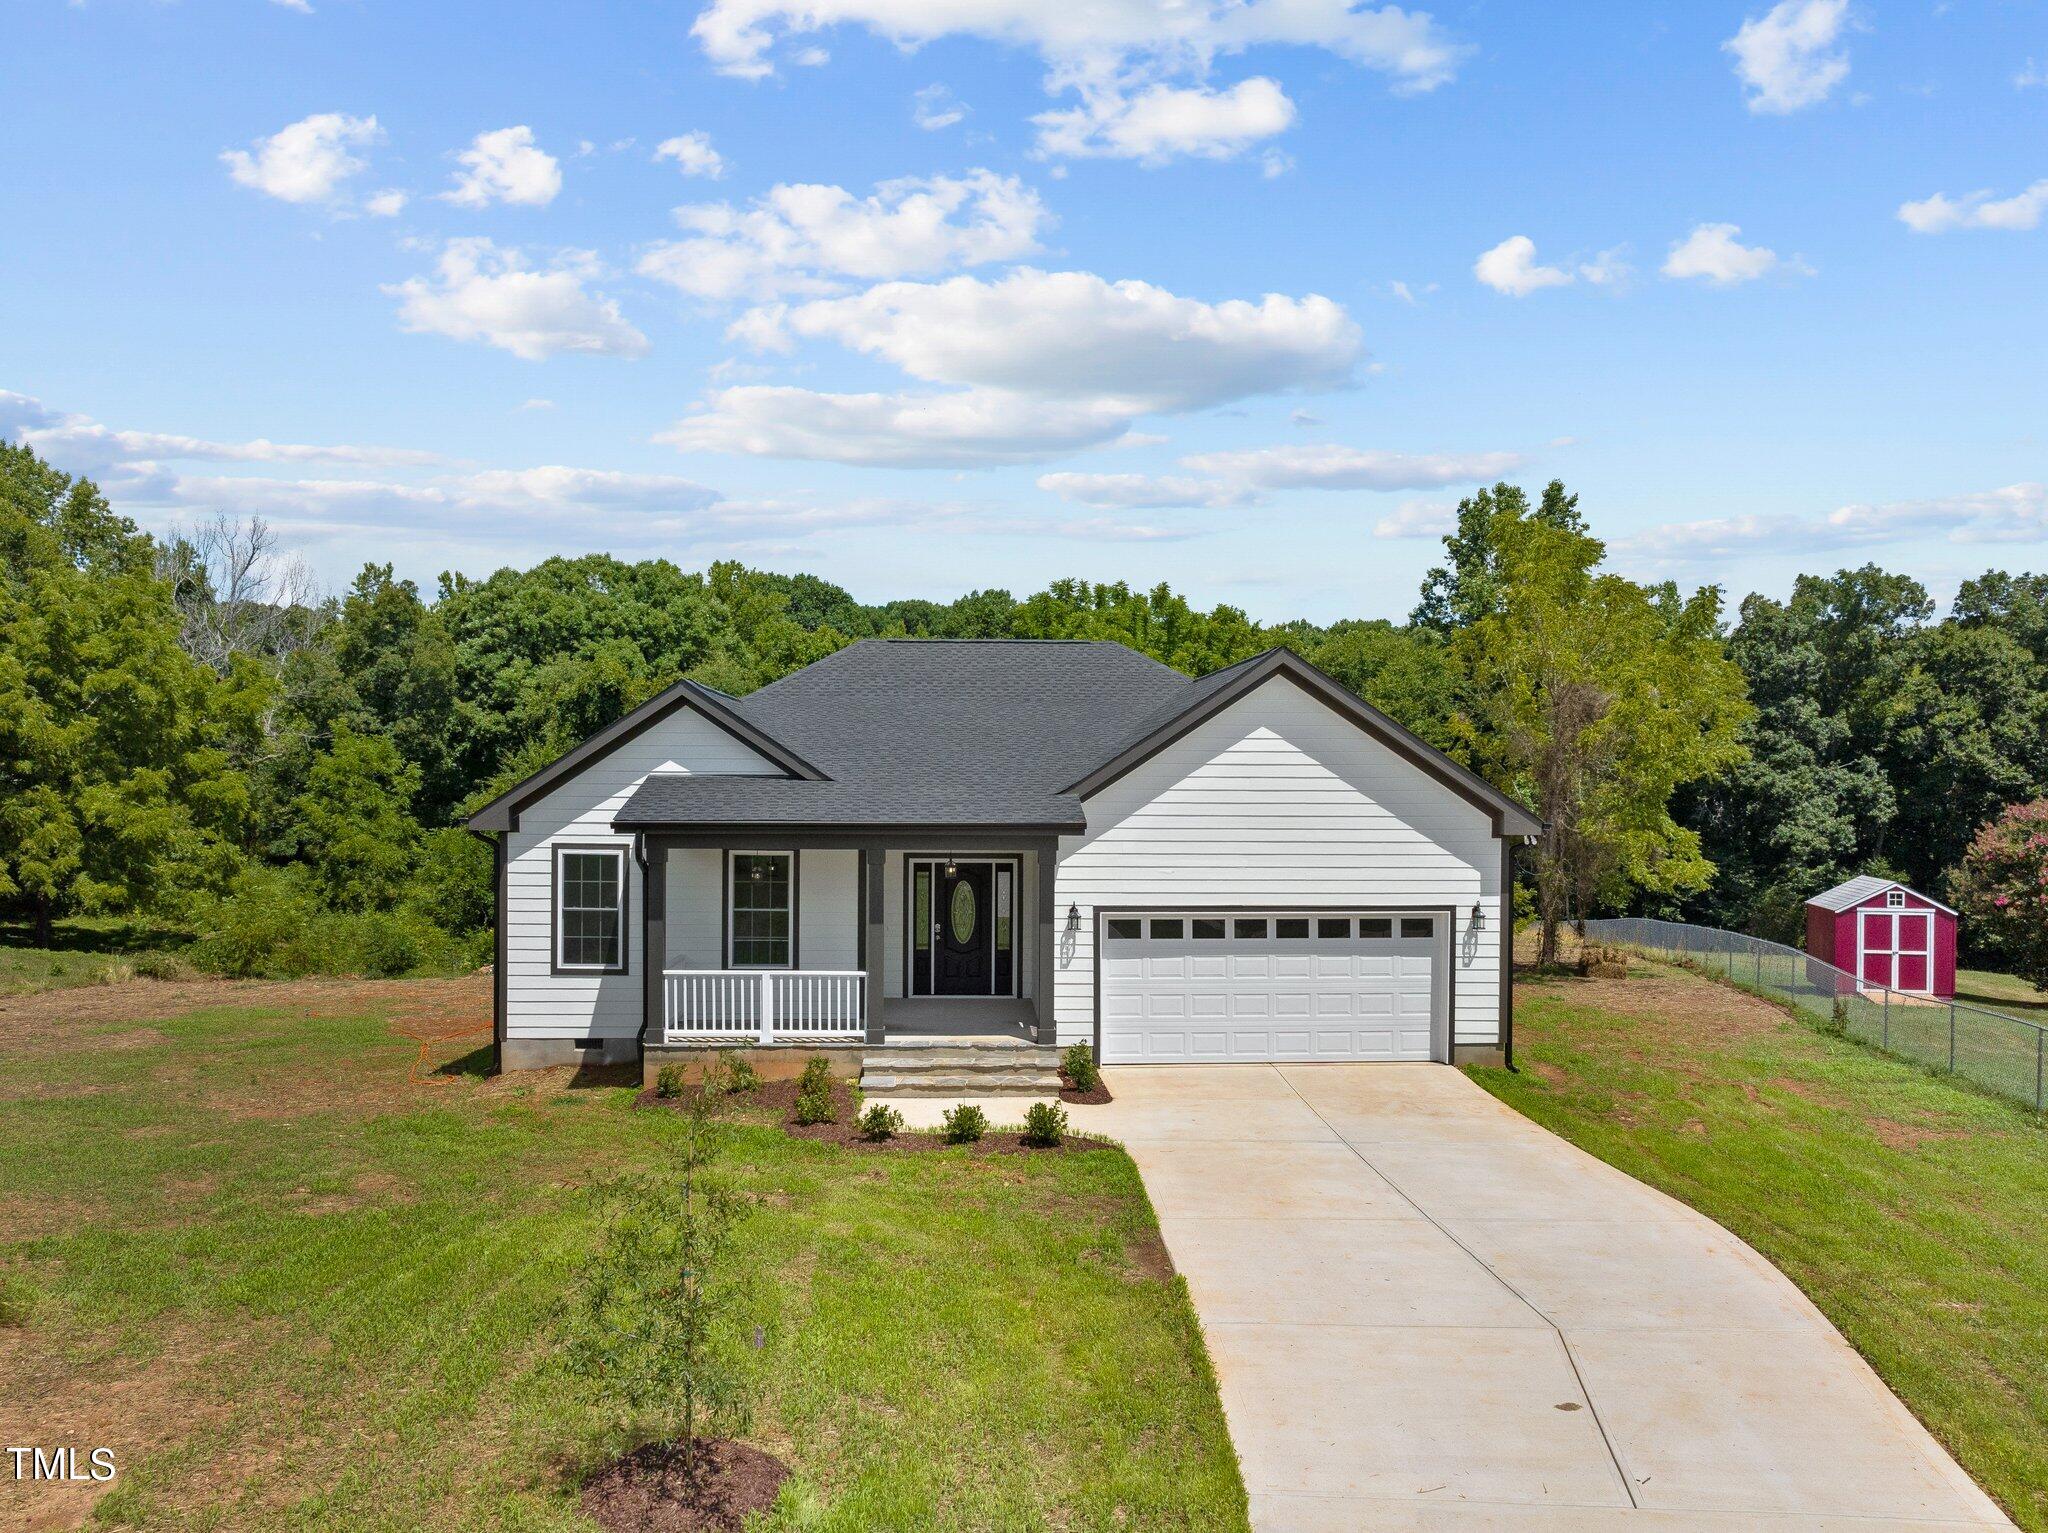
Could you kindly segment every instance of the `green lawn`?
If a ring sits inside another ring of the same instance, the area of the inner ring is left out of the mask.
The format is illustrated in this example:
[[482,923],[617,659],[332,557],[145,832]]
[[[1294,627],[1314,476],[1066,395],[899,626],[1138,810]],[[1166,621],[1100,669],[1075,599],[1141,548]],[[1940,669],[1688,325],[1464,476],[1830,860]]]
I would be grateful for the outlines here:
[[145,967],[190,940],[187,934],[149,922],[121,918],[99,919],[86,918],[55,922],[54,941],[48,948],[34,945],[27,925],[0,923],[0,997],[131,978],[139,962]]
[[2028,981],[1993,971],[1959,969],[1957,973],[1957,1000],[2008,1012],[2028,1020],[2048,1021],[2048,993],[2037,989]]
[[1474,1068],[1472,1077],[1511,1105],[1607,1161],[1689,1203],[1763,1251],[1812,1297],[1893,1388],[2025,1529],[2048,1529],[2048,1129],[2036,1115],[1820,1031],[1736,991],[1661,965],[1638,963],[1627,981],[1546,980],[1517,985],[1516,1073]]
[[[580,1474],[624,1445],[616,1427],[554,1359],[553,1313],[593,1240],[592,1176],[659,1158],[677,1120],[632,1109],[630,1089],[483,1079],[475,1052],[435,1080],[408,1080],[416,1049],[393,1025],[449,1031],[448,1015],[480,1004],[488,986],[459,981],[377,986],[310,1016],[311,1002],[104,1021],[111,990],[48,997],[51,1021],[0,1040],[0,1438],[116,1446],[122,1474],[94,1511],[102,1524],[176,1528],[587,1529],[575,1503]],[[1158,1276],[1156,1225],[1131,1162],[1119,1150],[1029,1157],[874,1153],[794,1141],[768,1126],[738,1128],[733,1170],[756,1207],[743,1227],[763,1348],[754,1440],[795,1467],[773,1529],[1225,1529],[1245,1527],[1244,1496],[1199,1333],[1180,1281]],[[436,1060],[474,1047],[466,1040],[435,1046]]]

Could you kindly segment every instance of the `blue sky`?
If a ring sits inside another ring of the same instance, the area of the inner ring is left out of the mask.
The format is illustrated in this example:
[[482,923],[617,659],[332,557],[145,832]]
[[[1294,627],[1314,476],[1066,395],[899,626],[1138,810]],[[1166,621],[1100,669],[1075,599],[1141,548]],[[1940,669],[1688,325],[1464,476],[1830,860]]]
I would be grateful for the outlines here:
[[1079,576],[1172,584],[1267,619],[1404,614],[1452,504],[1479,481],[1565,479],[1629,573],[1780,592],[1796,573],[1877,559],[1944,592],[1983,567],[2041,568],[2048,553],[2048,6],[2033,0],[1380,8],[1334,0],[1106,0],[1085,8],[1000,0],[736,0],[674,5],[446,4],[426,0],[14,0],[1,76],[0,431],[99,479],[146,526],[260,512],[331,586],[374,558],[421,580],[589,550],[813,570],[872,600]]

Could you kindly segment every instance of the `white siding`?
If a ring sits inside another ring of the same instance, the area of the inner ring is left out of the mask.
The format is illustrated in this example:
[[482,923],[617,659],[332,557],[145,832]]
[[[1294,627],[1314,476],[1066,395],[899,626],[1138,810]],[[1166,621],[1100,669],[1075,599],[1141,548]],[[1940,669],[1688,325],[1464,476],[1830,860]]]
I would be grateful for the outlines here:
[[674,848],[669,853],[668,899],[664,917],[669,952],[664,967],[679,969],[716,969],[724,967],[723,943],[724,853],[718,848]]
[[756,775],[780,773],[778,768],[693,710],[683,707],[562,782],[520,813],[520,829],[508,835],[506,1021],[507,1037],[540,1039],[591,1036],[632,1037],[640,1028],[644,974],[640,937],[644,895],[641,873],[628,857],[627,973],[612,975],[551,975],[552,845],[558,841],[630,847],[631,838],[613,833],[610,820],[646,775],[655,771]]
[[[1087,834],[1062,838],[1056,890],[1058,910],[1077,903],[1082,918],[1073,942],[1061,941],[1055,963],[1057,1028],[1061,1045],[1093,1038],[1095,907],[1399,905],[1452,908],[1453,1042],[1494,1043],[1498,1038],[1500,848],[1487,815],[1288,681],[1275,679],[1224,710],[1086,801]],[[1478,930],[1472,920],[1475,901],[1483,912]]]
[[800,868],[797,894],[798,968],[814,970],[853,970],[860,967],[857,923],[860,853],[849,849],[816,849],[799,851]]

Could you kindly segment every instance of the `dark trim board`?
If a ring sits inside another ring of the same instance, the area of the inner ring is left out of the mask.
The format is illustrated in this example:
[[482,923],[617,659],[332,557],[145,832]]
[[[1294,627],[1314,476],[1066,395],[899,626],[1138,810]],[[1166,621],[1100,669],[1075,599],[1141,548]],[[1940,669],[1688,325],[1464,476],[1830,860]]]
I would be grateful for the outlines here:
[[[1446,1022],[1445,1059],[1434,1061],[1434,1038],[1432,1044],[1434,1062],[1451,1063],[1460,1044],[1456,1034],[1456,925],[1458,907],[1398,902],[1347,901],[1304,906],[1275,903],[1198,904],[1160,900],[1133,905],[1095,906],[1092,948],[1093,1030],[1092,1047],[1098,1061],[1102,1056],[1102,994],[1101,971],[1104,942],[1104,923],[1108,918],[1158,912],[1232,916],[1283,915],[1313,916],[1376,911],[1442,916],[1445,920]],[[1280,1063],[1309,1063],[1315,1061],[1276,1061]]]
[[509,936],[507,925],[509,898],[509,834],[501,832],[490,838],[494,849],[495,877],[493,1008],[493,1072],[502,1074],[504,1049],[508,1020],[508,974]]
[[[602,978],[630,974],[631,936],[631,887],[633,870],[636,865],[636,844],[619,841],[603,843],[552,841],[545,844],[548,850],[549,912],[548,938],[550,976]],[[615,967],[575,966],[566,968],[560,965],[559,923],[560,861],[562,854],[575,852],[612,854],[620,857],[619,964]]]
[[614,829],[623,834],[637,833],[660,838],[673,846],[740,850],[786,850],[796,843],[813,850],[842,849],[893,851],[921,842],[1005,853],[1057,849],[1059,836],[1080,834],[1084,827],[1078,825],[1006,826],[994,829],[972,825],[825,825],[754,822],[718,826],[622,824],[614,821]]
[[1513,971],[1515,931],[1513,923],[1513,841],[1503,838],[1501,842],[1501,886],[1499,899],[1500,927],[1498,939],[1499,993],[1497,1030],[1503,1054],[1504,1067],[1513,1071]]

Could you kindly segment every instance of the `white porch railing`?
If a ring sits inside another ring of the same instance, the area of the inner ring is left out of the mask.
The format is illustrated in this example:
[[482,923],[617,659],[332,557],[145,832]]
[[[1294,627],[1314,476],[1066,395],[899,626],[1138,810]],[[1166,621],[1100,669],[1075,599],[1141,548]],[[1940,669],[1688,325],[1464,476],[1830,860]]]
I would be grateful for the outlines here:
[[865,974],[861,971],[773,970],[665,970],[665,1039],[672,1043],[718,1039],[762,1044],[857,1040],[865,1038]]

